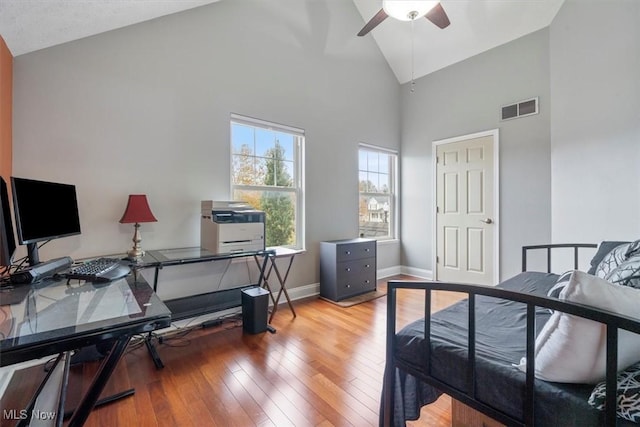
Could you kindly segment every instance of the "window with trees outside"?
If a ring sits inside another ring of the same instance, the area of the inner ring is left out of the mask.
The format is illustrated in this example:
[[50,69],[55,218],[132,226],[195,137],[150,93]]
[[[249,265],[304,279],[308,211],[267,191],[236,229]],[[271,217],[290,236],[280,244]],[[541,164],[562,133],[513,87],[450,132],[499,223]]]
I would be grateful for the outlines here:
[[265,212],[266,222],[266,246],[283,246],[298,249],[304,249],[304,214],[303,187],[304,183],[303,168],[304,131],[294,128],[240,116],[234,114],[231,118],[231,189],[233,200],[248,202],[254,208]]
[[397,152],[361,144],[359,148],[359,232],[360,236],[382,240],[395,238],[396,232],[396,193],[397,171]]

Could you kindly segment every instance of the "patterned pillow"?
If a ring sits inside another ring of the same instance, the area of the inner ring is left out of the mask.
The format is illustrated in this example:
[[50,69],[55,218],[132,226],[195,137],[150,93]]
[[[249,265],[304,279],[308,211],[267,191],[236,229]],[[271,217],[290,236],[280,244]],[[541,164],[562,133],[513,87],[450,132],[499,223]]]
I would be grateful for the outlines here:
[[[633,422],[640,422],[640,363],[635,363],[617,374],[617,416]],[[604,410],[606,397],[605,388],[605,382],[600,382],[593,390],[588,400],[589,404],[599,410]]]
[[616,247],[603,258],[596,268],[594,275],[601,278],[605,278],[609,273],[619,265],[626,260],[626,253],[632,243],[626,243]]
[[605,256],[609,253],[616,247],[623,244],[630,243],[627,241],[602,241],[599,245],[596,253],[593,257],[590,262],[590,267],[587,273],[594,275],[597,267]]
[[635,240],[637,241],[632,242],[627,251],[625,254],[626,258],[629,258],[638,255],[640,255],[640,240]]
[[[547,296],[554,298],[559,298],[561,293],[569,282],[573,270],[569,270],[562,274],[557,280],[555,285],[547,291]],[[549,309],[549,313],[553,314],[554,310]]]
[[626,260],[604,277],[607,281],[621,285],[628,286],[636,288],[640,288],[640,255],[637,255]]

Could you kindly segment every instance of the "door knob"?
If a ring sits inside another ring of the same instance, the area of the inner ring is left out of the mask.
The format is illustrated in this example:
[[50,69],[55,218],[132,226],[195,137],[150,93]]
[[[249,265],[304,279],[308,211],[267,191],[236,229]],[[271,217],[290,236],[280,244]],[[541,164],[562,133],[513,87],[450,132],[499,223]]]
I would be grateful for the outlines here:
[[494,221],[490,218],[485,218],[487,219],[481,219],[480,221],[486,224],[492,224],[493,222]]

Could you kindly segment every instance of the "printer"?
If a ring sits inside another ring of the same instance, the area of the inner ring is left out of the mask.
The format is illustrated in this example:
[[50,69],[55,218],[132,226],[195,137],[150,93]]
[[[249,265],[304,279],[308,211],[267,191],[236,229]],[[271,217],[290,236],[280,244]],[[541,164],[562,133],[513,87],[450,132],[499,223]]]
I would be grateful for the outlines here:
[[201,201],[201,247],[215,254],[221,254],[261,250],[265,249],[265,213],[254,209],[244,202],[214,201]]

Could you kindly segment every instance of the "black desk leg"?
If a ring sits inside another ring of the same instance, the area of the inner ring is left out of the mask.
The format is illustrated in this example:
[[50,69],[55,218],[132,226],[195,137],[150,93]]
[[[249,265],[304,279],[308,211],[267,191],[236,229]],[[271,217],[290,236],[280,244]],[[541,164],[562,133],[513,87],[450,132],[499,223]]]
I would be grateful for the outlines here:
[[64,419],[62,415],[64,412],[66,398],[69,379],[69,374],[71,362],[71,355],[68,351],[65,358],[65,362],[63,370],[63,380],[60,388],[59,399],[58,405],[56,427],[62,427]]
[[[61,391],[61,396],[65,386],[65,382],[68,378],[68,363],[70,356],[67,352],[59,354],[34,393],[29,403],[25,409],[25,413],[29,415],[29,416],[20,419],[16,426],[19,427],[24,427],[28,426],[31,420],[31,414],[33,413],[38,398],[46,386],[53,375],[59,364],[64,359],[65,366],[62,380]],[[61,415],[58,411],[56,425],[61,425],[62,421]]]
[[102,362],[98,371],[85,395],[83,397],[68,423],[68,427],[82,426],[85,422],[96,403],[106,384],[117,365],[125,350],[130,340],[130,336],[122,336],[117,339],[106,358]]
[[[135,389],[132,388],[104,398],[98,400],[94,406],[94,409],[116,401],[129,396],[135,394]],[[64,419],[67,420],[72,416],[76,409],[74,408],[64,412]]]
[[[257,256],[254,256],[254,258],[258,264],[259,268],[259,277],[257,287],[264,287],[267,289],[272,301],[274,302],[274,310],[275,308],[275,302],[273,294],[269,286],[268,279],[272,269],[267,269],[268,264],[269,260],[272,255],[266,254],[262,256],[262,263],[258,262]],[[276,329],[268,323],[267,330],[271,333],[276,333]]]
[[157,351],[157,350],[152,341],[153,337],[151,331],[145,338],[145,344],[152,359],[157,369],[161,369],[164,368],[164,365]]

